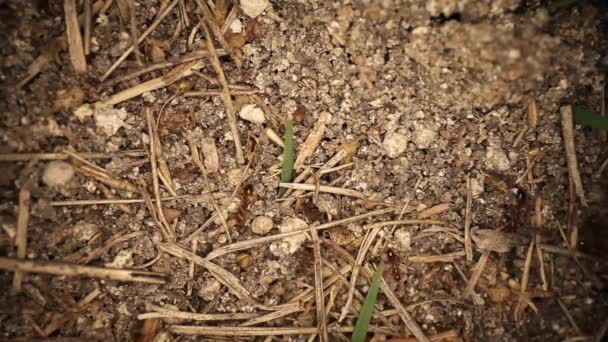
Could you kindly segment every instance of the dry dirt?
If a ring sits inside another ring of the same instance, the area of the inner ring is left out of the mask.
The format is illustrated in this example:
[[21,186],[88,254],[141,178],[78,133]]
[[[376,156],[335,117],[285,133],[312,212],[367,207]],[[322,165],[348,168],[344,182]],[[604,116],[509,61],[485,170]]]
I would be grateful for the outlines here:
[[[13,290],[13,271],[0,272],[0,340],[39,339],[55,319],[65,318],[49,336],[81,340],[120,341],[213,340],[208,336],[178,335],[172,325],[238,326],[243,320],[204,322],[175,318],[139,320],[137,315],[154,311],[152,305],[195,313],[268,313],[238,297],[205,268],[196,265],[192,276],[189,262],[158,249],[168,240],[152,214],[156,207],[141,203],[66,205],[57,201],[154,197],[146,110],[159,117],[158,136],[175,195],[205,194],[209,187],[191,156],[190,143],[202,150],[210,188],[223,214],[193,236],[197,255],[204,257],[223,245],[334,221],[389,207],[394,212],[334,227],[320,233],[325,280],[349,263],[330,244],[339,244],[356,258],[368,224],[398,219],[405,206],[404,218],[428,217],[444,223],[390,226],[381,229],[365,260],[370,265],[386,262],[385,281],[427,336],[449,331],[454,341],[592,341],[607,326],[606,257],[608,239],[607,182],[599,170],[607,154],[605,133],[575,125],[576,147],[588,208],[571,195],[559,107],[577,103],[601,111],[605,78],[599,67],[608,63],[607,8],[601,1],[582,1],[550,14],[543,0],[453,0],[271,1],[265,11],[253,19],[239,11],[226,36],[243,65],[239,68],[228,55],[219,58],[232,90],[254,89],[257,95],[232,95],[237,113],[249,103],[262,110],[265,122],[257,123],[238,118],[238,130],[247,162],[238,163],[225,105],[220,96],[186,97],[183,92],[222,88],[207,57],[199,73],[86,116],[75,110],[170,72],[169,66],[121,82],[112,81],[151,64],[170,61],[177,65],[197,51],[207,51],[196,0],[182,0],[140,46],[137,59],[132,53],[104,83],[99,79],[131,44],[131,18],[119,8],[130,1],[115,1],[103,13],[94,15],[87,73],[75,74],[65,42],[57,39],[66,30],[62,1],[0,0],[0,81],[3,85],[0,101],[0,153],[61,153],[69,147],[78,152],[105,152],[105,158],[89,159],[107,174],[136,186],[132,192],[102,183],[81,170],[82,162],[70,157],[64,165],[31,156],[22,161],[0,161],[0,255],[15,258],[19,190],[31,192],[26,258],[37,261],[76,262],[102,267],[135,268],[166,274],[166,284],[149,284],[60,275],[25,273],[21,292]],[[313,240],[298,235],[215,258],[213,262],[232,274],[257,303],[267,306],[283,304],[315,284]],[[282,149],[265,134],[269,127],[282,137],[286,118],[294,116],[296,154],[324,111],[331,115],[319,145],[296,176],[309,166],[316,170],[344,147],[352,152],[340,162],[341,169],[313,177],[314,183],[359,191],[365,198],[314,192],[287,203],[279,191]],[[509,233],[509,252],[491,254],[472,296],[463,295],[483,243],[474,241],[473,260],[467,261],[463,248],[468,177],[471,185],[473,232],[485,229]],[[204,225],[216,210],[208,197],[198,200],[178,199],[163,202],[164,213],[178,243]],[[341,323],[337,320],[346,301],[350,272],[325,291],[328,327],[354,326],[358,310],[354,307]],[[385,329],[373,335],[375,342],[410,334],[381,290],[372,324]],[[259,327],[316,327],[315,300],[312,295],[300,311],[255,325]],[[135,0],[136,28],[141,34],[170,1]],[[272,337],[223,337],[219,339],[307,341],[309,334]],[[48,58],[40,73],[27,82],[20,82],[40,55]],[[230,1],[215,0],[215,18],[222,24],[231,7]],[[529,272],[524,272],[530,241],[533,236],[548,249],[533,247]],[[578,258],[564,253],[578,227]],[[101,292],[79,311],[77,303],[97,288]],[[350,340],[349,333],[330,333],[330,341]],[[356,287],[364,295],[370,283],[361,276]],[[160,197],[173,196],[161,182]],[[127,238],[104,249],[113,239],[128,234]],[[536,107],[537,121],[530,120],[532,105]],[[423,258],[443,254],[441,261]],[[136,155],[123,154],[131,150],[145,151]],[[440,205],[438,214],[425,210]],[[522,278],[530,278],[522,293]],[[218,149],[216,165],[212,145]],[[191,242],[180,245],[191,251]]]

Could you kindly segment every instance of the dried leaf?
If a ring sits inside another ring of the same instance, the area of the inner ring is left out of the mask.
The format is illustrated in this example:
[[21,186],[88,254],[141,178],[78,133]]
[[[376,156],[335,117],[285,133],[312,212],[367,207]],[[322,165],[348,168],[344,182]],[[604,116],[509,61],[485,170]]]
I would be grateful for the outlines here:
[[171,223],[172,222],[180,215],[181,211],[177,209],[165,207],[162,207],[163,214],[167,222]]
[[84,91],[78,87],[73,87],[69,89],[64,89],[57,91],[57,97],[54,102],[53,107],[54,111],[56,111],[73,108],[79,106],[83,103],[85,95]]
[[204,138],[201,143],[201,151],[203,155],[203,161],[207,171],[210,173],[214,173],[219,171],[219,158],[217,149],[213,138]]
[[491,251],[501,253],[505,253],[510,251],[512,247],[526,243],[526,237],[516,234],[508,233],[496,230],[488,229],[476,229],[471,231],[471,237],[479,249],[487,251]]

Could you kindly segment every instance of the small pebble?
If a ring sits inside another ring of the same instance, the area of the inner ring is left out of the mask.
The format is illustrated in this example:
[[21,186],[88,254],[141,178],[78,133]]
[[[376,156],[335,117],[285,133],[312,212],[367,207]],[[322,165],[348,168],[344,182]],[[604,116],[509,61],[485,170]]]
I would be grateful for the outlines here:
[[255,105],[251,104],[250,104],[243,106],[239,113],[239,116],[243,119],[250,122],[254,123],[261,124],[265,122],[265,118],[264,113],[260,108]]
[[60,187],[64,186],[73,178],[74,174],[74,170],[71,164],[63,161],[52,161],[46,165],[43,175],[42,179],[45,184],[51,187]]
[[395,132],[388,132],[385,136],[383,143],[384,148],[388,157],[392,158],[396,158],[406,150],[408,141],[409,140],[407,136],[401,133]]
[[270,232],[273,228],[273,223],[272,219],[266,216],[258,216],[253,220],[251,229],[253,233],[260,235],[264,235]]

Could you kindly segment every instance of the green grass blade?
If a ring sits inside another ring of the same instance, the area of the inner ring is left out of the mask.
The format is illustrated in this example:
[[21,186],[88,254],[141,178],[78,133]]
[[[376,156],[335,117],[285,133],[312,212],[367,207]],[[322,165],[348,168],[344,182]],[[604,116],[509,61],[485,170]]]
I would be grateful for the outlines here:
[[[281,176],[281,182],[288,183],[292,181],[293,173],[294,159],[294,148],[293,125],[293,120],[288,119],[285,126],[284,143],[284,148],[282,169]],[[280,191],[286,191],[283,187]]]
[[378,266],[373,278],[371,285],[367,294],[361,310],[359,314],[351,340],[353,342],[364,342],[366,337],[376,301],[379,288],[382,278],[384,268],[384,264],[382,261]]
[[580,0],[553,0],[548,3],[546,7],[549,13],[553,14],[554,13],[560,10],[571,6],[577,3]]
[[573,113],[573,117],[574,121],[585,126],[602,129],[608,129],[608,117],[601,116],[601,115],[585,107],[579,106],[572,106]]

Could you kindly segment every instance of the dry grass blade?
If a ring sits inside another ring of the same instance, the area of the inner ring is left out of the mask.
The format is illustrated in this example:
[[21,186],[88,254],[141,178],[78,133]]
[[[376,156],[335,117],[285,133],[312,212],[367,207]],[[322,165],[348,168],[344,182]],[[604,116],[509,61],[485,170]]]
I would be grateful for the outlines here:
[[240,57],[234,53],[233,49],[224,37],[222,30],[215,21],[214,16],[211,10],[208,6],[206,2],[201,0],[195,0],[196,4],[202,12],[205,23],[200,26],[208,25],[215,38],[220,44],[221,46],[232,59],[240,69],[242,62]]
[[490,255],[490,251],[481,251],[481,255],[479,259],[474,267],[473,273],[469,279],[465,288],[463,292],[463,297],[466,298],[473,295],[475,287],[483,271],[488,260]]
[[92,251],[88,253],[82,253],[78,252],[70,255],[63,259],[66,262],[73,262],[79,264],[87,264],[101,257],[102,256],[113,247],[118,244],[143,235],[145,233],[138,231],[120,235],[115,237],[114,237],[106,242],[103,246],[99,247]]
[[[146,199],[140,198],[134,199],[111,199],[89,200],[77,200],[55,201],[50,202],[49,205],[54,206],[76,206],[99,205],[122,204],[133,204],[144,203]],[[200,195],[185,195],[166,197],[161,198],[161,201],[165,202],[170,201],[182,200],[188,203],[195,203],[210,202],[210,198],[209,194],[202,194]],[[228,194],[221,192],[212,193],[213,199],[221,199],[229,196]],[[153,203],[156,200],[152,200]]]
[[562,300],[558,298],[557,301],[560,307],[567,319],[570,324],[578,336],[583,335],[580,328],[579,327],[570,313],[568,309],[565,305]]
[[452,262],[466,255],[464,249],[462,251],[453,252],[440,255],[415,256],[409,256],[407,261],[414,263],[423,263],[446,262]]
[[296,171],[303,167],[305,160],[310,157],[314,152],[316,150],[324,135],[327,124],[331,121],[331,114],[327,112],[322,112],[310,133],[300,148],[300,150],[294,164],[294,168]]
[[340,322],[344,319],[351,309],[353,297],[357,282],[359,273],[365,259],[366,254],[374,240],[381,230],[381,227],[380,227],[369,230],[364,239],[364,241],[359,250],[354,266],[351,276],[349,286],[349,291],[347,296],[347,300],[343,307],[338,321]]
[[84,0],[83,7],[83,14],[84,20],[83,27],[84,25],[83,32],[83,44],[84,54],[87,55],[90,53],[90,46],[92,26],[92,7],[91,0]]
[[[6,154],[0,154],[0,162],[17,161],[26,161],[34,159],[43,161],[50,160],[67,160],[70,156],[64,153],[8,153]],[[82,152],[78,152],[77,154],[86,159],[102,159],[111,158],[115,156],[128,157],[139,157],[146,156],[145,151],[139,150],[133,150],[131,151],[121,151],[113,153]]]
[[[212,251],[207,255],[206,259],[211,260],[223,255],[242,250],[251,248],[287,237],[299,234],[303,234],[308,231],[308,227],[304,229],[272,235],[254,239],[238,242],[217,248]],[[380,210],[374,211],[359,215],[335,221],[317,226],[312,228],[318,230],[328,229],[337,226],[353,222],[375,216],[394,212],[394,209],[382,209]]]
[[101,293],[100,289],[95,289],[82,299],[77,305],[75,312],[71,311],[65,313],[61,315],[56,317],[44,328],[43,332],[43,336],[45,337],[50,335],[66,323],[71,320],[75,319],[79,316],[79,312],[86,308],[90,303],[98,297]]
[[228,313],[206,314],[187,312],[171,309],[163,308],[163,307],[148,303],[146,306],[146,310],[154,312],[143,313],[137,316],[139,320],[145,319],[162,318],[175,318],[199,321],[221,321],[244,320],[252,319],[259,316],[259,314],[253,313]]
[[466,258],[467,261],[473,261],[473,255],[471,235],[471,231],[472,213],[471,214],[472,206],[472,191],[470,178],[468,175],[466,184],[467,190],[466,205],[465,212],[464,235],[464,242]]
[[562,127],[569,172],[577,194],[583,206],[587,206],[583,185],[579,171],[576,153],[575,142],[572,107],[570,105],[564,106],[560,109],[562,120]]
[[325,311],[325,300],[323,282],[323,265],[321,255],[321,248],[317,230],[313,228],[310,229],[311,239],[313,243],[314,263],[315,289],[316,314],[320,340],[322,342],[329,342],[329,336],[327,330],[327,319]]
[[166,243],[159,246],[160,250],[174,256],[188,260],[189,260],[203,267],[208,271],[221,283],[225,286],[236,296],[240,299],[258,308],[269,311],[274,311],[277,307],[269,307],[261,304],[255,301],[247,289],[242,286],[239,279],[235,276],[221,267],[209,261],[204,259],[177,245],[172,243]]
[[76,171],[81,174],[92,178],[107,185],[116,189],[128,191],[133,192],[138,192],[139,190],[137,187],[128,181],[123,179],[118,179],[110,177],[107,173],[101,173],[96,171],[85,165],[75,168]]
[[83,47],[77,11],[76,0],[64,0],[64,6],[66,29],[68,40],[68,45],[71,64],[76,72],[80,74],[86,73],[87,67],[85,55]]
[[[452,341],[457,341],[460,335],[459,335],[458,331],[454,330],[447,330],[449,331],[442,332],[429,336],[428,337],[429,341],[433,342]],[[404,338],[392,338],[386,341],[388,342],[417,342],[417,339],[412,337],[408,337]]]
[[161,273],[133,270],[86,266],[66,263],[32,260],[23,260],[0,257],[0,269],[12,271],[21,271],[26,272],[70,276],[82,276],[110,280],[130,282],[139,282],[155,284],[165,284],[166,275]]
[[160,11],[159,15],[155,18],[154,22],[139,36],[135,44],[128,48],[110,68],[99,78],[102,82],[106,80],[113,71],[134,51],[137,46],[143,42],[146,38],[163,20],[172,10],[178,3],[179,0],[173,0],[165,9]]
[[[429,342],[428,338],[426,337],[420,327],[405,308],[395,293],[383,279],[381,283],[381,289],[393,307],[396,309],[399,316],[409,331],[421,342]],[[326,240],[327,243],[335,249],[342,258],[350,264],[354,264],[355,260],[350,253],[330,240]],[[374,272],[369,267],[365,266],[362,269],[362,274],[369,280],[373,279]],[[371,327],[368,331],[372,331]]]
[[[15,238],[15,244],[17,248],[17,257],[23,260],[26,256],[27,246],[27,228],[30,216],[30,192],[27,188],[22,188],[19,193],[18,200],[17,232]],[[18,271],[14,273],[13,282],[13,290],[18,293],[21,289],[23,276],[22,272]]]
[[146,107],[145,113],[148,129],[150,153],[150,160],[152,177],[156,208],[156,214],[159,219],[161,231],[165,239],[169,241],[175,241],[175,235],[172,230],[171,227],[165,218],[162,207],[162,203],[160,195],[159,176],[157,165],[157,140],[158,134],[156,134],[156,124],[150,109]]
[[528,248],[521,281],[521,289],[520,298],[516,307],[514,311],[514,318],[517,322],[522,319],[522,315],[525,308],[524,304],[528,304],[524,298],[528,298],[527,293],[526,294],[529,281],[529,276],[531,265],[534,247],[535,243],[535,239],[532,239]]
[[293,305],[288,305],[283,308],[273,312],[260,316],[254,317],[243,323],[240,326],[244,327],[251,326],[262,323],[272,321],[279,318],[287,316],[294,313],[299,312],[305,310],[297,303],[293,303]]
[[[220,95],[225,105],[228,122],[232,135],[235,146],[237,163],[241,164],[245,163],[237,122],[235,109],[231,97],[227,80],[219,59],[215,51],[214,42],[207,27],[204,23],[200,25],[204,28],[207,46],[210,56],[210,61],[223,88],[222,94]],[[196,0],[200,8],[207,8],[205,3],[201,4],[200,0]],[[229,49],[222,45],[230,54],[230,47]],[[212,29],[217,27],[217,25],[211,25]],[[209,17],[211,21],[213,16]],[[223,39],[223,35],[219,36]]]
[[[203,176],[205,182],[205,186],[208,193],[212,192],[211,191],[211,187],[207,176],[208,172],[205,166],[201,160],[200,155],[198,149],[196,145],[193,141],[189,140],[189,144],[191,152],[192,159],[194,163],[200,170]],[[215,200],[211,197],[211,202],[214,208],[215,212],[215,216],[218,216],[221,220],[224,231],[229,242],[232,242],[230,231],[225,218],[222,212],[222,209],[220,209]]]
[[[313,334],[318,334],[318,327],[312,327],[234,327],[200,326],[171,325],[169,329],[173,334],[190,335],[217,336],[227,336],[231,337],[242,336],[277,336]],[[353,331],[355,327],[349,326],[342,326],[344,327],[329,328],[329,333],[349,333]],[[368,328],[370,332],[375,332],[390,335],[394,334],[389,330],[372,326]]]
[[311,191],[315,191],[335,194],[362,199],[368,198],[369,196],[357,191],[349,189],[327,186],[322,185],[318,186],[313,184],[291,183],[280,183],[279,186],[283,188],[298,190]]

